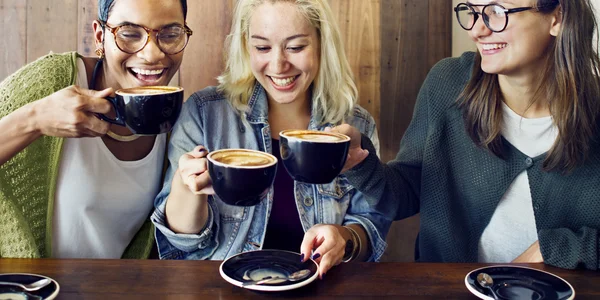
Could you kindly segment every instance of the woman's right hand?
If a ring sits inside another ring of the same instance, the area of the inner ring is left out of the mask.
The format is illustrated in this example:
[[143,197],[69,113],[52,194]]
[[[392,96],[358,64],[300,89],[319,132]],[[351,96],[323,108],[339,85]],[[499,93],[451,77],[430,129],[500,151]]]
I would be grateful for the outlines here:
[[105,114],[110,112],[112,108],[111,103],[104,98],[114,93],[111,87],[101,91],[97,91],[81,88],[77,86],[69,86],[31,104],[35,123],[34,127],[41,135],[70,138],[102,136],[106,134],[109,129],[110,123],[103,121],[96,116],[97,113]]
[[179,174],[183,183],[191,192],[197,195],[210,195],[214,194],[212,183],[208,170],[208,162],[206,156],[208,155],[208,151],[202,146],[197,146],[191,151],[182,155],[179,160]]
[[345,134],[351,138],[351,142],[350,147],[348,152],[348,156],[344,166],[342,172],[344,172],[352,168],[362,162],[369,155],[369,151],[361,148],[361,132],[356,128],[348,124],[341,124],[341,125],[331,128],[330,131]]

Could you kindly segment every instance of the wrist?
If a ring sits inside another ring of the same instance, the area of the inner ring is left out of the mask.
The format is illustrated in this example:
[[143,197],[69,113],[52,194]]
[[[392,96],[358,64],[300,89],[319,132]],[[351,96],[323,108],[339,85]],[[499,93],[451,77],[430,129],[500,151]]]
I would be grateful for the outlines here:
[[342,262],[350,262],[354,260],[359,256],[361,249],[361,243],[360,238],[358,234],[354,229],[349,226],[343,226],[349,234],[349,238],[346,241],[344,257],[342,258]]
[[15,111],[14,119],[13,121],[17,126],[19,132],[23,135],[32,135],[37,138],[43,135],[38,121],[39,115],[38,111],[35,105],[37,101],[28,104],[22,107]]

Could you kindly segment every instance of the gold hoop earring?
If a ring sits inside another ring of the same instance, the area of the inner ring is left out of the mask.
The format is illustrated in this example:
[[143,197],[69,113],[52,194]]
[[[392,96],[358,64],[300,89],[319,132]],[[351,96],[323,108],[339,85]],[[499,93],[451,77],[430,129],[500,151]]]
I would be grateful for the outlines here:
[[95,50],[95,54],[99,57],[97,58],[103,59],[105,55],[104,49],[102,48],[98,48]]

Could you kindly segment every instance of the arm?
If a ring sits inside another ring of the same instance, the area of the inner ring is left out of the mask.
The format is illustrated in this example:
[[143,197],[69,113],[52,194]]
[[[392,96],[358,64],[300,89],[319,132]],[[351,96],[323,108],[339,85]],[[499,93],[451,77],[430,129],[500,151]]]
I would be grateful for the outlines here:
[[210,192],[208,173],[203,171],[206,165],[205,159],[206,151],[201,152],[199,145],[203,144],[203,129],[200,114],[193,94],[185,103],[180,116],[172,132],[169,144],[168,153],[169,165],[164,179],[163,188],[155,200],[155,211],[151,219],[157,228],[156,237],[161,258],[196,258],[203,259],[207,258],[217,246],[214,232],[218,227],[218,214],[215,210],[216,206],[211,204],[211,199],[207,196]]
[[100,92],[84,89],[74,86],[67,86],[73,83],[73,79],[69,73],[72,67],[66,68],[65,65],[71,65],[73,58],[68,55],[57,55],[45,57],[27,65],[10,76],[0,83],[0,142],[0,166],[42,136],[71,137],[96,136],[105,134],[109,128],[109,124],[97,118],[94,113],[108,113],[111,108],[110,103],[103,98],[111,94],[113,90],[109,89]]
[[[428,95],[428,85],[426,80],[419,94],[411,122],[401,142],[399,151],[395,159],[386,164],[380,161],[376,154],[377,150],[368,136],[358,135],[356,130],[344,125],[335,128],[346,133],[352,138],[352,143],[360,150],[365,148],[368,152],[361,161],[353,161],[349,158],[351,165],[349,170],[344,173],[352,184],[364,195],[367,201],[377,210],[385,214],[386,218],[399,220],[411,216],[419,212],[420,207],[419,202],[421,181],[421,167],[423,155],[427,138],[429,122]],[[360,151],[356,156],[361,156]],[[356,152],[351,151],[351,155]]]
[[[310,255],[311,251],[319,257],[313,257],[319,264],[319,272],[321,277],[332,267],[342,262],[345,252],[346,241],[353,241],[358,252],[352,254],[352,261],[378,261],[385,250],[386,246],[385,238],[391,224],[391,219],[387,219],[369,206],[363,195],[355,189],[351,189],[348,195],[343,197],[350,197],[346,211],[341,225],[335,224],[318,224],[312,227],[305,235],[301,248],[301,253]],[[361,109],[357,109],[356,113],[361,114],[361,118],[351,118],[350,123],[363,129],[365,133],[375,141],[376,145],[378,145],[378,136],[374,120],[367,112]],[[372,153],[378,153],[378,147]]]
[[[365,195],[356,190],[351,199],[349,207],[344,220],[344,225],[350,227],[355,230],[359,237],[359,241],[361,244],[360,251],[354,261],[370,261],[374,262],[379,261],[387,246],[385,240],[392,222],[392,219],[387,219],[381,214],[370,207],[365,199]],[[376,124],[372,116],[368,115],[368,125],[364,133],[372,142],[375,154],[379,157],[380,153],[380,146]]]
[[538,232],[539,242],[539,247],[545,263],[554,266],[567,269],[584,268],[592,270],[596,270],[600,269],[600,236],[597,228],[583,227],[576,230],[572,230],[567,228],[547,229],[543,229]]

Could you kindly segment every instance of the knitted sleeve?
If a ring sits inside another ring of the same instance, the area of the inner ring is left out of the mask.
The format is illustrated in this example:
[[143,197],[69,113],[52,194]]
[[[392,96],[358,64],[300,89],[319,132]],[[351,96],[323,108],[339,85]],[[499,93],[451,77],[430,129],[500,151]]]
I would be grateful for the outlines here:
[[421,169],[424,155],[435,155],[435,153],[425,153],[427,146],[427,138],[436,128],[438,121],[448,108],[456,102],[455,96],[459,93],[470,76],[474,53],[465,53],[462,57],[445,59],[439,62],[432,68],[424,82],[418,95],[411,122],[401,141],[399,152],[394,160],[386,164],[382,163],[377,157],[372,142],[364,134],[361,142],[363,148],[369,150],[369,156],[360,164],[345,173],[352,184],[360,191],[365,194],[368,202],[389,217],[398,220],[406,218],[418,213],[420,209]]
[[[48,249],[51,227],[49,223],[51,199],[54,195],[60,146],[62,140],[50,137],[41,137],[0,167],[0,257],[44,257],[48,256],[50,249]],[[29,103],[45,97],[74,83],[76,72],[75,59],[78,55],[74,53],[52,54],[43,57],[23,67],[0,83],[0,118]]]
[[562,268],[573,269],[582,267],[587,269],[596,270],[600,269],[599,253],[600,247],[600,241],[598,233],[598,229],[586,227],[574,231],[567,228],[549,229],[543,229],[538,232],[540,247],[544,261],[547,264]]
[[74,83],[76,78],[76,71],[75,60],[77,53],[71,52],[63,54],[50,54],[42,57],[33,62],[26,65],[8,77],[0,83],[0,118],[29,103],[45,97]]

